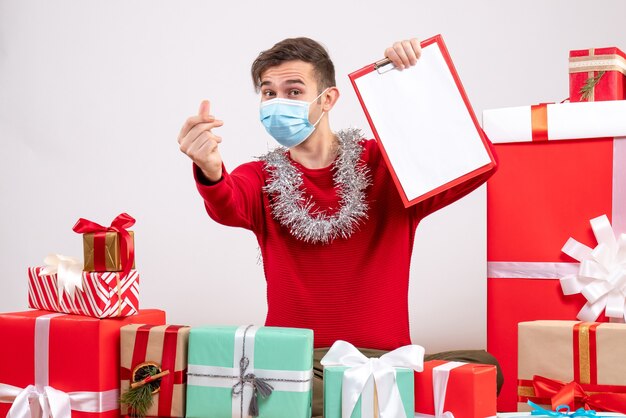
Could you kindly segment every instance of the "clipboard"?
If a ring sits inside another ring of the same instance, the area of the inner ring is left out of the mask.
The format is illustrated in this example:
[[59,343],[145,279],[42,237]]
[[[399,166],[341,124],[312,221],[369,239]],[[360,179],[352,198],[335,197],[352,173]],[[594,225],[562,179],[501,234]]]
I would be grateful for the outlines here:
[[351,82],[397,188],[406,207],[414,205],[492,169],[495,165],[495,159],[464,90],[441,35],[438,35],[421,42],[422,54],[416,65],[401,71],[396,70],[387,58],[349,74]]

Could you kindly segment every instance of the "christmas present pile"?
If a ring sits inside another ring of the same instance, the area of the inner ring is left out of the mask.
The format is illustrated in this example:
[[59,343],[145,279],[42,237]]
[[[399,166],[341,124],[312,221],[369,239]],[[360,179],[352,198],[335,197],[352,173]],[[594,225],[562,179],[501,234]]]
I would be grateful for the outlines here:
[[[518,345],[517,327],[520,322],[539,320],[561,320],[606,321],[610,319],[624,321],[624,275],[619,271],[626,252],[626,205],[626,100],[606,100],[624,97],[620,93],[612,96],[596,94],[594,101],[571,94],[573,102],[486,110],[483,114],[483,127],[495,146],[499,159],[499,171],[489,180],[487,189],[488,235],[488,349],[501,363],[505,381],[498,403],[499,411],[511,411],[517,407]],[[572,72],[571,88],[581,90],[580,81]],[[598,82],[594,90],[609,88]]]
[[23,417],[52,416],[56,418],[83,417],[119,417],[120,377],[120,329],[127,324],[143,324],[160,325],[165,323],[165,312],[156,309],[138,310],[138,275],[134,268],[134,247],[131,233],[125,229],[134,223],[134,219],[123,213],[115,219],[109,228],[82,219],[74,226],[77,232],[85,232],[85,259],[92,259],[84,271],[82,262],[74,258],[57,255],[46,257],[47,266],[29,268],[29,306],[37,309],[32,311],[0,314],[0,332],[3,342],[0,352],[0,416]]

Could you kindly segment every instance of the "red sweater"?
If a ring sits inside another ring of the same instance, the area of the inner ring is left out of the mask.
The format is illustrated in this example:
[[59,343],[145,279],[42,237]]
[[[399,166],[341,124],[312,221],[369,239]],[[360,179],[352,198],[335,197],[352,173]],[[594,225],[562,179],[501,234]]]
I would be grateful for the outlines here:
[[[314,330],[315,347],[329,347],[338,339],[346,340],[358,347],[390,350],[410,343],[408,304],[409,270],[416,227],[422,218],[464,196],[486,181],[495,169],[407,209],[403,204],[375,140],[363,141],[364,149],[362,159],[369,167],[372,184],[365,190],[369,206],[368,217],[348,239],[339,238],[328,244],[309,244],[295,238],[272,215],[267,194],[262,191],[268,177],[260,161],[245,163],[229,174],[224,170],[223,179],[213,184],[207,182],[197,167],[194,172],[198,189],[203,198],[209,216],[221,224],[249,229],[255,233],[261,250],[267,285],[268,312],[266,326],[310,328]],[[320,209],[338,208],[338,198],[335,192],[332,168],[310,169],[291,161],[302,173],[304,187]]]

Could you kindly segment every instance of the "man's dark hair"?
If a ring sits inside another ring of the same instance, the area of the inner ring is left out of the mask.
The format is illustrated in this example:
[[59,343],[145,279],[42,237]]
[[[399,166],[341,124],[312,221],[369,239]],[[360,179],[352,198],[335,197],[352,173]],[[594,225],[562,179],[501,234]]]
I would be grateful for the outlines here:
[[251,69],[251,73],[255,89],[259,92],[262,73],[269,68],[276,66],[288,61],[298,60],[312,64],[318,87],[318,92],[322,91],[326,88],[336,86],[334,65],[330,58],[326,49],[319,43],[309,38],[303,37],[289,38],[277,43],[271,48],[260,53],[253,63]]

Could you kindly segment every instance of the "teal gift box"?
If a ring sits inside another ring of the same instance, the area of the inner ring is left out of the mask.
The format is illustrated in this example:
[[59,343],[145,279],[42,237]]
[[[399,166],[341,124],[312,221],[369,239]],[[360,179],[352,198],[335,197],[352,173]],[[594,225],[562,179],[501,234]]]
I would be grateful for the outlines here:
[[[350,368],[343,366],[328,366],[324,368],[324,418],[342,418],[342,391],[344,371]],[[406,368],[395,368],[396,374],[396,381],[400,394],[406,417],[413,417],[414,413],[414,370]],[[362,395],[355,406],[350,418],[362,418],[362,407],[374,408],[374,402],[367,405],[362,405]],[[364,394],[368,392],[367,386],[370,386],[368,396],[371,400],[377,396],[373,393],[374,387],[373,382],[369,382],[364,391]],[[367,414],[369,416],[379,416],[375,411]]]
[[187,395],[187,407],[186,416],[190,418],[248,418],[252,409],[258,408],[258,417],[263,418],[311,418],[313,344],[313,331],[306,329],[246,326],[212,326],[191,328],[189,339]]

